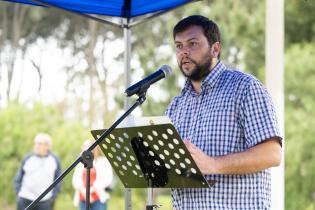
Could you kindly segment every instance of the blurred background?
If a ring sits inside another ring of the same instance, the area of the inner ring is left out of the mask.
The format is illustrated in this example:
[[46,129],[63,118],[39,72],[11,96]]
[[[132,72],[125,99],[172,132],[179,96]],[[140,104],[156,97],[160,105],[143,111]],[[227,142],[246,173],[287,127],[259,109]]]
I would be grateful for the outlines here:
[[[61,158],[63,170],[78,157],[83,140],[92,137],[89,130],[108,127],[123,113],[124,93],[124,49],[123,30],[55,9],[48,9],[0,1],[0,188],[0,209],[9,210],[15,209],[14,176],[24,155],[31,151],[33,138],[38,132],[48,132],[53,138],[53,151]],[[135,27],[131,29],[131,38],[132,48],[131,59],[132,83],[157,69],[165,63],[173,67],[173,76],[152,86],[148,93],[148,100],[135,111],[135,115],[163,115],[168,103],[179,91],[184,82],[176,63],[172,33],[173,25],[183,17],[194,14],[204,15],[216,21],[221,29],[223,50],[221,54],[222,60],[265,81],[265,2],[246,0],[209,0],[186,5]],[[285,7],[285,210],[315,210],[315,110],[315,0],[285,0]],[[71,174],[64,179],[62,191],[57,200],[55,209],[74,209],[72,202],[74,192],[71,183]],[[109,209],[124,209],[124,188],[118,180],[109,202]],[[134,209],[144,209],[146,198],[146,190],[133,190],[132,204]],[[166,210],[171,210],[170,190],[159,191],[158,202]]]

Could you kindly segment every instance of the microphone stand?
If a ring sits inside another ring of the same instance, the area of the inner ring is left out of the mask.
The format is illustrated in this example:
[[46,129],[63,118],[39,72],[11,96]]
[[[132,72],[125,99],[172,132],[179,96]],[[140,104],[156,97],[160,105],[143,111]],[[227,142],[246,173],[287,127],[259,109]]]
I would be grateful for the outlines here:
[[118,125],[120,123],[136,108],[142,104],[146,99],[146,92],[150,85],[141,88],[137,94],[139,98],[136,101],[118,120],[114,122],[114,124],[101,135],[94,143],[75,160],[57,179],[39,196],[24,210],[31,210],[39,203],[41,199],[51,191],[57,184],[63,180],[66,175],[72,171],[74,167],[76,167],[81,161],[83,164],[87,171],[86,182],[86,210],[90,210],[90,170],[93,166],[93,161],[94,157],[91,151],[97,146],[101,143],[101,141],[105,139]]

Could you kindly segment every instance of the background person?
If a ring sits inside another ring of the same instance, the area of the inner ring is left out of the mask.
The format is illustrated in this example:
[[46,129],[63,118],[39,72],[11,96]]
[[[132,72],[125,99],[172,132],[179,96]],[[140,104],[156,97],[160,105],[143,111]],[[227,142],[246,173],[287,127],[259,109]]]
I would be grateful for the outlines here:
[[[23,210],[33,202],[40,194],[44,192],[48,186],[52,184],[55,179],[61,174],[61,167],[60,162],[58,157],[50,151],[52,144],[51,138],[48,134],[42,133],[38,133],[34,139],[34,143],[33,152],[25,156],[22,161],[20,167],[17,172],[15,179],[15,187],[17,198],[17,210]],[[34,210],[52,210],[54,202],[57,196],[60,191],[60,182],[56,187],[45,196],[34,208]]]
[[[97,147],[92,151],[94,155],[93,167],[90,172],[90,210],[107,210],[107,202],[109,198],[109,194],[105,189],[110,186],[113,180],[113,171],[110,164],[106,158],[102,156],[99,147]],[[86,170],[83,164],[79,163],[75,169],[72,180],[72,183],[75,190],[74,201],[74,205],[78,206],[79,203],[80,210],[85,210],[86,200]],[[83,144],[82,151],[84,151],[90,147],[95,141],[87,140]]]

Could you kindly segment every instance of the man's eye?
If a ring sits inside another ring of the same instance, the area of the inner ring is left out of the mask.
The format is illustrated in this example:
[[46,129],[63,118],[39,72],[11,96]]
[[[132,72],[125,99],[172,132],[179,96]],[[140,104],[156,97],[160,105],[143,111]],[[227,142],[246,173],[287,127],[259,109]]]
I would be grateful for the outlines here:
[[193,47],[198,45],[198,43],[196,42],[190,42],[190,45],[193,46]]
[[182,47],[182,45],[181,44],[177,44],[176,46],[175,44],[176,49],[181,49]]

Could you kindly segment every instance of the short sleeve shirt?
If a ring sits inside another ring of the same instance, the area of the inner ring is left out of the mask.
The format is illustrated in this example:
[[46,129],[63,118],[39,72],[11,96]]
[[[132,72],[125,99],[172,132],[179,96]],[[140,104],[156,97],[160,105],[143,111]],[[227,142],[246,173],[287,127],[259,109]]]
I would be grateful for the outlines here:
[[[167,109],[166,113],[171,119],[182,139],[188,139],[194,144],[210,156],[221,156],[244,151],[272,137],[280,137],[275,111],[271,99],[264,86],[254,77],[245,73],[235,70],[228,69],[222,62],[219,62],[202,82],[202,90],[199,94],[194,91],[192,87],[191,82],[187,80],[181,94],[174,98]],[[173,208],[177,210],[241,210],[270,209],[271,197],[271,179],[270,170],[268,169],[256,173],[241,175],[206,175],[206,180],[215,180],[216,184],[212,188],[206,189],[194,189],[190,188],[182,189],[172,189]]]

